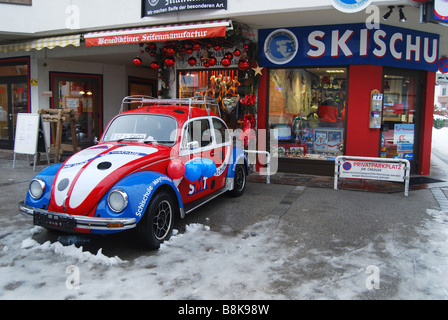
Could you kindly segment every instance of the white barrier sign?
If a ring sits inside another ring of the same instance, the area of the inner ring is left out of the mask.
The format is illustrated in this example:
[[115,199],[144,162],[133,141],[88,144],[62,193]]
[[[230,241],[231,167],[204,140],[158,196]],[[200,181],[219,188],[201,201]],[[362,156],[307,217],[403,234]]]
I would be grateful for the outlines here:
[[347,160],[342,163],[342,167],[340,173],[340,178],[351,178],[362,179],[381,180],[401,182],[405,181],[404,180],[404,169],[405,165],[396,163],[386,163],[366,161],[352,160]]
[[373,158],[363,157],[358,157],[340,156],[335,159],[335,182],[334,189],[337,189],[338,178],[360,179],[367,180],[379,180],[399,182],[405,182],[405,195],[408,195],[410,172],[410,164],[408,160],[402,159]]

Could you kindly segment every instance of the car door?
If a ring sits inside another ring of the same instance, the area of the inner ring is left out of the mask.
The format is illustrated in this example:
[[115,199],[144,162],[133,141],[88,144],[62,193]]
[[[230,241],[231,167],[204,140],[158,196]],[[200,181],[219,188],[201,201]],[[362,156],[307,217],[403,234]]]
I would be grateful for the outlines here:
[[215,144],[213,153],[210,154],[210,159],[212,159],[217,167],[215,175],[215,184],[217,190],[225,186],[229,160],[232,150],[231,151],[232,143],[231,136],[229,130],[226,125],[221,119],[217,117],[212,117],[212,124],[213,128],[212,132],[213,136],[213,141]]
[[199,117],[189,120],[184,126],[182,132],[182,136],[180,152],[180,157],[186,166],[186,171],[184,177],[178,187],[184,202],[187,203],[197,200],[217,190],[217,185],[214,176],[206,177],[201,174],[200,176],[195,175],[197,166],[192,165],[193,161],[201,166],[200,159],[213,159],[216,153],[220,151],[216,149],[215,136],[212,129],[212,122],[210,117]]

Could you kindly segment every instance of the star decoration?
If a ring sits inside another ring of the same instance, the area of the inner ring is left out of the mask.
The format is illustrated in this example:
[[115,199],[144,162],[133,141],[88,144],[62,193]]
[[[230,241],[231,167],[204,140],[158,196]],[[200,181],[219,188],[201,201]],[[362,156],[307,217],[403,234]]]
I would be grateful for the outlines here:
[[263,67],[261,67],[257,65],[257,66],[258,67],[254,68],[251,69],[255,71],[255,76],[259,74],[259,75],[263,75],[262,74]]

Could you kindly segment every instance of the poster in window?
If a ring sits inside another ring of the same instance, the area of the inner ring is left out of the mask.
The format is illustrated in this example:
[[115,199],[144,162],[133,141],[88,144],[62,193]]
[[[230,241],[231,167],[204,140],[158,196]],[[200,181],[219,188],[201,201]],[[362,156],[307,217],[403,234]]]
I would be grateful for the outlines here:
[[327,141],[328,152],[335,153],[336,153],[340,152],[340,148],[342,141],[342,131],[338,130],[336,131],[328,131],[328,143]]
[[314,133],[314,151],[317,152],[327,152],[328,148],[327,136],[328,132],[325,130],[315,130]]
[[313,151],[313,129],[311,128],[304,128],[302,133],[303,143],[304,144],[307,146],[307,151],[308,153],[312,153]]

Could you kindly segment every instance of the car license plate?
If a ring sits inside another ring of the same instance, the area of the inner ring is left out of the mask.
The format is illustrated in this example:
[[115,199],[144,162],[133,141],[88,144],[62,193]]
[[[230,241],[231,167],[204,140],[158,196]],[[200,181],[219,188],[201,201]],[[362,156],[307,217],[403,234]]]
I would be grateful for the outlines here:
[[33,217],[35,225],[38,225],[46,228],[60,230],[62,231],[75,232],[76,222],[73,218],[69,217],[62,217],[57,215],[35,211]]

